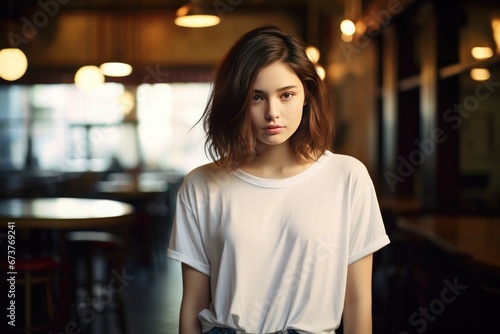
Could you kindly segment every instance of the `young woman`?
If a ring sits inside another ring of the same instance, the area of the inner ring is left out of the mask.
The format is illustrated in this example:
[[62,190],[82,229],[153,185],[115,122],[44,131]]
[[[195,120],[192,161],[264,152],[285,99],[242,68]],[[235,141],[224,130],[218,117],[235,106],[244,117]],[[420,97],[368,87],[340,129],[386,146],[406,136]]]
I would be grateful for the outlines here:
[[204,114],[204,124],[207,134],[207,147],[215,162],[199,167],[188,174],[178,194],[175,221],[167,256],[182,262],[183,294],[180,315],[180,334],[207,333],[335,333],[343,315],[344,333],[371,334],[371,289],[372,253],[388,243],[373,185],[366,168],[355,158],[332,153],[330,149],[333,141],[333,121],[326,90],[298,39],[274,27],[262,27],[249,32],[239,39],[219,66],[210,100]]

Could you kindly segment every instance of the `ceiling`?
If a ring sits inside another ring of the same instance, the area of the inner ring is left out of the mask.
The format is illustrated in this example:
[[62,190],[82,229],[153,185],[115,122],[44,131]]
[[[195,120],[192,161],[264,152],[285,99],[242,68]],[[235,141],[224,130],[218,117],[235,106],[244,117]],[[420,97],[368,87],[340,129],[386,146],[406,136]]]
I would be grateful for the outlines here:
[[[0,0],[0,49],[17,44],[26,54],[30,62],[30,70],[24,78],[26,80],[35,76],[33,81],[58,80],[71,80],[74,70],[85,63],[98,63],[109,57],[110,51],[120,42],[124,60],[141,65],[147,64],[159,64],[163,66],[212,66],[215,59],[219,59],[221,50],[225,50],[239,32],[239,30],[246,29],[260,19],[279,24],[284,20],[297,27],[299,34],[317,36],[319,16],[328,17],[333,13],[341,13],[344,0],[193,0],[209,6],[216,7],[225,14],[224,24],[212,29],[194,31],[179,29],[173,26],[173,18],[177,9],[188,2],[188,0],[13,0]],[[119,29],[120,37],[106,29],[118,17],[122,25],[129,24],[127,29]],[[55,76],[57,72],[68,77],[64,79]],[[133,70],[142,79],[143,73]],[[9,35],[18,38],[13,42]],[[93,40],[88,35],[97,36]],[[43,79],[37,78],[39,72]],[[89,33],[94,28],[95,34]],[[72,44],[79,39],[79,44]],[[86,17],[87,24],[82,21]]]
[[[123,0],[55,0],[51,1],[27,0],[4,0],[0,2],[0,18],[4,19],[13,18],[20,18],[35,12],[40,9],[40,3],[58,4],[58,10],[69,11],[79,11],[83,10],[88,11],[134,11],[163,10],[174,11],[181,6],[187,3],[189,0],[143,0],[139,1]],[[338,10],[343,4],[345,0],[237,0],[197,0],[203,4],[214,6],[219,6],[219,8],[232,8],[245,11],[260,10],[280,10],[284,11],[293,10],[303,10],[316,1],[321,10]]]

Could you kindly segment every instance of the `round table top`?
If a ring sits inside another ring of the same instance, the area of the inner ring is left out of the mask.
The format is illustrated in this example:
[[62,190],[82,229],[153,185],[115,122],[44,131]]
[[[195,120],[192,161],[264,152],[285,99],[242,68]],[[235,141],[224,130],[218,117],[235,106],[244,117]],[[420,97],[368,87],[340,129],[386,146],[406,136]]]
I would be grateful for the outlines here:
[[0,218],[4,221],[15,222],[18,227],[30,228],[51,229],[67,229],[105,227],[124,223],[126,219],[131,217],[134,211],[131,205],[117,201],[102,199],[74,198],[20,198],[18,199],[12,199],[0,200]]

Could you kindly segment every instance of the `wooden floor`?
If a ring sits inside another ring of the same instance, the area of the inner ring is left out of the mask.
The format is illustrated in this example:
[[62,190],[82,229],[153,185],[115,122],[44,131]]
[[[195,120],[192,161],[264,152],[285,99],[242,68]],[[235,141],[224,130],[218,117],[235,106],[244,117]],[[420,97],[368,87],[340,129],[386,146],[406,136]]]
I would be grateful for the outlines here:
[[182,291],[180,264],[171,260],[167,260],[165,267],[158,269],[145,268],[137,271],[136,277],[131,285],[127,295],[126,303],[130,329],[130,334],[174,334],[178,333],[178,316]]
[[[125,305],[126,321],[129,330],[128,334],[178,334],[178,315],[182,290],[180,263],[166,259],[162,266],[151,266],[129,265],[125,270],[127,284],[122,291]],[[119,329],[116,312],[110,311],[99,312],[99,307],[94,307],[95,317],[88,323],[88,327],[82,327],[82,333],[103,334],[122,334]]]

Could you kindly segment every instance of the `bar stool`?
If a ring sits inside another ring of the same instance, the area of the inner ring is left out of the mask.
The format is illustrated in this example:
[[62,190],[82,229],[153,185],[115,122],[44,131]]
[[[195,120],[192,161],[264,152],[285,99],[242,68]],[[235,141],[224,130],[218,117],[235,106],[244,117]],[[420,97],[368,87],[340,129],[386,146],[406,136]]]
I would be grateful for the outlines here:
[[[72,291],[76,292],[72,297],[75,304],[76,311],[79,317],[87,316],[87,319],[80,319],[80,321],[84,321],[88,327],[86,333],[92,332],[92,324],[97,314],[107,310],[111,310],[113,299],[115,302],[118,320],[121,333],[126,334],[127,330],[125,315],[124,305],[121,292],[124,288],[118,289],[111,283],[117,281],[112,276],[113,271],[120,273],[124,265],[124,240],[120,237],[109,232],[97,231],[77,231],[68,233],[67,238],[70,255],[73,260],[72,276]],[[78,268],[78,260],[82,260],[85,274],[83,281],[78,276],[81,272],[82,268]],[[85,286],[84,293],[85,297],[83,302],[78,302],[78,293],[82,291],[82,286]],[[96,274],[99,264],[106,274],[99,278]],[[106,293],[106,299],[99,301],[99,288]]]
[[[17,272],[15,279],[11,282],[7,281],[8,286],[8,291],[11,291],[11,284],[15,285],[15,295],[19,297],[21,291],[18,291],[18,287],[23,287],[24,293],[24,323],[19,323],[17,315],[16,316],[15,326],[9,326],[9,330],[17,332],[31,333],[39,331],[54,331],[56,327],[54,295],[54,286],[58,278],[60,266],[59,262],[51,258],[18,258],[15,263],[15,272]],[[41,285],[45,288],[45,297],[36,300],[33,295],[34,288]],[[44,309],[44,303],[47,311],[46,314],[40,314],[38,311],[36,315],[42,316],[38,319],[34,319],[33,304],[42,303],[36,309]],[[22,303],[18,300],[15,305],[16,311],[21,308]],[[2,262],[3,269],[9,272],[8,267],[6,262]]]

